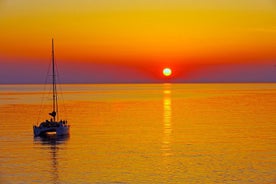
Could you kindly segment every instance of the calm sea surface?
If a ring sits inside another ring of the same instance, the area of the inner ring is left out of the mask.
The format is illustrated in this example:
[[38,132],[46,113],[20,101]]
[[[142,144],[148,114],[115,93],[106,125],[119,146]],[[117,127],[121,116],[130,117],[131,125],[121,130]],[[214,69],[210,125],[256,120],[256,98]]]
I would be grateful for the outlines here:
[[202,184],[211,183],[238,183],[269,184],[276,183],[276,84],[125,84],[119,85],[109,84],[105,85],[62,85],[63,97],[60,98],[60,119],[67,118],[71,126],[71,136],[65,137],[33,138],[32,125],[48,118],[48,114],[51,110],[51,97],[48,89],[44,90],[44,85],[0,85],[0,183],[173,183]]

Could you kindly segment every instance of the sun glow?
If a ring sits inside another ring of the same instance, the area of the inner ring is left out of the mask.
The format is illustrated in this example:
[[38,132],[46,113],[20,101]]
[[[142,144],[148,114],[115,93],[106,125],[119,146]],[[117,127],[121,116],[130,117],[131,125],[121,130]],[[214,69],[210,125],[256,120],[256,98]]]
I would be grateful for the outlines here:
[[163,71],[163,75],[167,77],[170,76],[171,76],[172,72],[173,71],[169,68],[164,68]]

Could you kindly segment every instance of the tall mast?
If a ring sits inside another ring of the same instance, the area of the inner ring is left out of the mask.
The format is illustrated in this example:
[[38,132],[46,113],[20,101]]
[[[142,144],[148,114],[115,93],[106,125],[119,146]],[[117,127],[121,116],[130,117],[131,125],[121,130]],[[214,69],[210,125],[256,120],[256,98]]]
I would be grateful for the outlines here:
[[55,121],[57,106],[57,98],[56,83],[55,67],[54,49],[54,40],[52,37],[52,68],[53,78],[52,82],[53,94],[53,113],[52,111],[54,120]]

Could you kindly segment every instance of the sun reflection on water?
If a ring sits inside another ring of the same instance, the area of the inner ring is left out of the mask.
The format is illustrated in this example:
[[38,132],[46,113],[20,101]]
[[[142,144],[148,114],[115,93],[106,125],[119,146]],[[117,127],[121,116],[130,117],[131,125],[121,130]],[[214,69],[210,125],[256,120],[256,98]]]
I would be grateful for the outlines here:
[[164,86],[163,94],[164,92],[163,101],[163,135],[162,148],[163,154],[164,156],[168,156],[172,155],[171,150],[171,137],[172,131],[171,116],[172,112],[171,101],[171,91],[169,83]]

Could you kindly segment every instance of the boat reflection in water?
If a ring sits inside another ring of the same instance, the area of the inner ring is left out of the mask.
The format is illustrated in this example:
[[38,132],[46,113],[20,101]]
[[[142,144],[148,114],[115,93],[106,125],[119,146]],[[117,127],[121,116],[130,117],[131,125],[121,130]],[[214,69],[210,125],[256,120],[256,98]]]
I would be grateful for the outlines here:
[[[59,171],[59,159],[62,159],[62,154],[60,153],[59,152],[65,149],[66,149],[66,143],[67,143],[69,139],[69,135],[59,136],[58,135],[49,133],[44,136],[34,137],[34,144],[36,148],[38,148],[42,149],[42,151],[43,155],[47,156],[46,154],[50,155],[49,156],[50,165],[49,166],[49,170],[51,174],[48,178],[41,178],[41,182],[59,183],[61,180],[60,175],[61,171]],[[50,150],[46,153],[45,150]],[[47,170],[46,167],[45,170]]]

